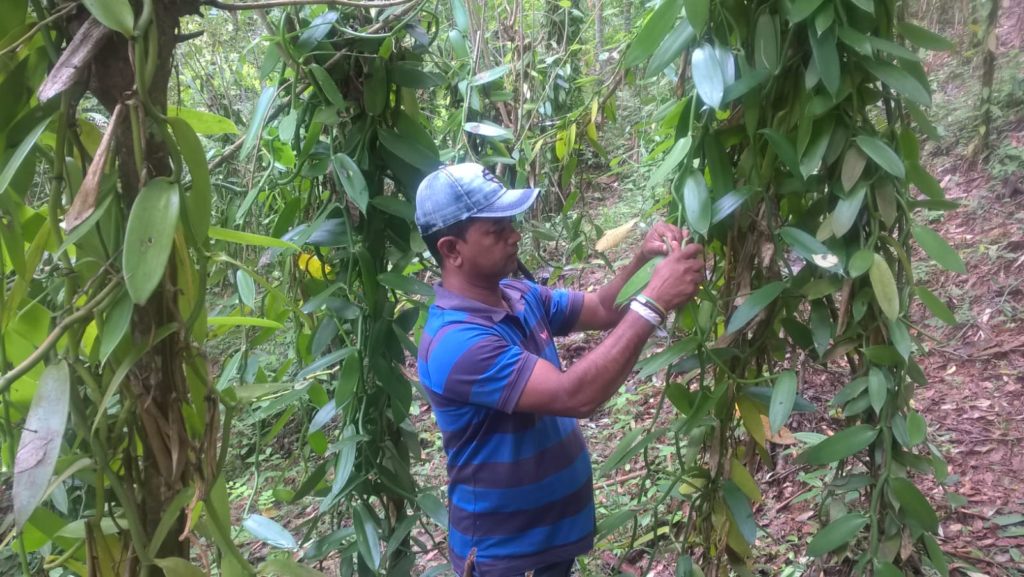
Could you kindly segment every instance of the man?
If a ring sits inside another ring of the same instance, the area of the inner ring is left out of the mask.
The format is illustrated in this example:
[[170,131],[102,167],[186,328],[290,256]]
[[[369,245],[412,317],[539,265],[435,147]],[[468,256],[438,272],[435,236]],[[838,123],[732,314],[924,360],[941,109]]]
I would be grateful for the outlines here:
[[[652,228],[634,258],[609,283],[593,294],[558,290],[506,278],[517,269],[519,235],[511,218],[527,210],[539,194],[536,189],[510,190],[477,163],[444,167],[424,178],[416,197],[416,222],[429,249],[441,267],[442,277],[419,344],[418,370],[443,437],[449,476],[449,546],[454,570],[463,577],[567,576],[576,558],[593,547],[595,516],[590,458],[576,419],[589,416],[624,383],[644,344],[669,311],[692,299],[704,275],[700,245],[681,246],[686,235],[673,225],[659,224]],[[574,331],[615,329],[594,349],[563,373],[552,338]],[[624,283],[651,257],[667,255],[654,269],[651,280],[637,300],[620,309],[613,304]]]

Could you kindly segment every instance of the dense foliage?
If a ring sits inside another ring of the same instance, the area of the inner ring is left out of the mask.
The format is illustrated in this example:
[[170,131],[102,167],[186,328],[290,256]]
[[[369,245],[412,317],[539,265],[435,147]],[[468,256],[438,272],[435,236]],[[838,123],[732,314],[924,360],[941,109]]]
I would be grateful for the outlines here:
[[[636,222],[668,217],[708,247],[709,276],[698,299],[678,311],[665,347],[639,364],[640,378],[665,377],[661,406],[672,415],[631,431],[599,470],[602,475],[657,447],[674,453],[670,470],[651,466],[634,504],[600,518],[600,537],[620,539],[622,546],[673,549],[680,575],[747,573],[757,532],[752,507],[762,496],[751,472],[775,458],[770,446],[795,411],[814,409],[800,394],[804,366],[843,369],[850,377],[828,407],[845,427],[829,437],[806,437],[798,461],[821,473],[820,530],[807,545],[807,555],[859,574],[899,575],[902,567],[948,572],[936,540],[937,514],[915,485],[916,474],[948,475],[911,398],[923,379],[908,310],[916,298],[943,321],[953,314],[913,277],[912,242],[943,267],[963,273],[963,262],[915,213],[955,208],[920,162],[919,137],[935,133],[925,114],[932,101],[921,53],[952,48],[947,40],[907,20],[893,0],[667,0],[651,3],[560,1],[426,3],[419,0],[228,3],[157,0],[88,0],[81,3],[5,2],[0,15],[0,333],[1,470],[14,491],[7,540],[23,574],[132,575],[315,575],[318,562],[344,575],[409,575],[427,553],[444,548],[431,537],[446,521],[443,491],[413,476],[424,442],[413,423],[419,394],[410,364],[437,274],[412,223],[414,191],[424,175],[442,162],[475,158],[513,185],[544,185],[546,200],[525,228],[534,262],[553,277],[596,256],[607,263]],[[626,155],[612,155],[604,135],[640,129],[650,174],[635,220],[606,232],[579,208],[588,167],[633,168]],[[288,528],[261,514],[263,495],[280,506],[306,506],[301,522]],[[279,450],[295,451],[300,468],[283,480],[261,464]],[[274,548],[259,564],[241,550],[242,530]],[[233,478],[243,468],[254,474],[240,511]],[[626,101],[648,102],[659,98],[648,115]],[[630,281],[627,291],[640,290],[650,269]]]

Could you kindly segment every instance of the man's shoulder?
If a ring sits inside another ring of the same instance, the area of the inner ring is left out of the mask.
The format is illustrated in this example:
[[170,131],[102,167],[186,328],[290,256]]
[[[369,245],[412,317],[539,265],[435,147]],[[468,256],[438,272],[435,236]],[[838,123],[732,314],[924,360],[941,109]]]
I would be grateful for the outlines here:
[[419,356],[421,360],[425,360],[429,352],[441,344],[444,349],[452,351],[463,351],[475,342],[494,334],[493,326],[474,316],[461,311],[431,306],[428,310],[428,314],[419,346]]

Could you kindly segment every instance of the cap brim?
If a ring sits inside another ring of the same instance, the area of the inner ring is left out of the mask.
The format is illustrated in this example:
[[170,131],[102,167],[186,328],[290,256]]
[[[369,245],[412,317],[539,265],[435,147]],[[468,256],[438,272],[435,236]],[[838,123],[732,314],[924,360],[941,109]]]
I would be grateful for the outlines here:
[[540,189],[534,188],[529,188],[525,189],[507,189],[492,203],[476,212],[473,216],[481,218],[492,218],[507,217],[517,215],[528,210],[535,201],[540,193]]

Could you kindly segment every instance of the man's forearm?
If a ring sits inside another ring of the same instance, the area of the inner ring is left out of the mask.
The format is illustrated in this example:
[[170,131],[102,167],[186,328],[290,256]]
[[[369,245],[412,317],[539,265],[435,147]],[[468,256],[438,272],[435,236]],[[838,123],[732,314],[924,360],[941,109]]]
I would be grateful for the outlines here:
[[568,392],[576,402],[572,403],[582,408],[581,416],[588,416],[613,395],[623,383],[635,364],[646,342],[653,332],[655,327],[635,312],[631,312],[627,310],[621,322],[598,346],[578,360],[565,374],[568,385]]

